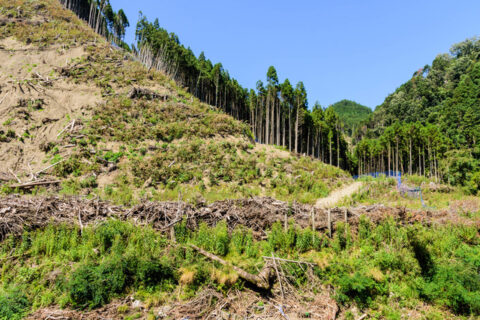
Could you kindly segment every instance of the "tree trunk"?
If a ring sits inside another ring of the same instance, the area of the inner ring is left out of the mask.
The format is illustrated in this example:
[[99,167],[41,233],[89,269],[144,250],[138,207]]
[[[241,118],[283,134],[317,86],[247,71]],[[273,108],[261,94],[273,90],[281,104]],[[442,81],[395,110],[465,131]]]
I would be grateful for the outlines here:
[[270,117],[270,90],[267,91],[266,108],[266,115],[265,134],[265,143],[268,144],[269,144],[269,135]]
[[289,118],[288,122],[289,126],[288,130],[289,140],[289,151],[292,151],[292,123],[291,119],[292,115],[291,109],[292,109],[290,104],[288,104],[289,110]]
[[337,123],[338,128],[337,126],[337,167],[340,167],[340,132],[338,124]]
[[299,118],[299,103],[297,103],[296,117],[295,130],[295,152],[298,153],[299,153],[298,142],[298,128],[299,122],[298,124]]
[[412,175],[412,140],[410,136],[409,141],[409,174]]
[[397,136],[396,141],[396,175],[398,175],[399,167],[399,140]]

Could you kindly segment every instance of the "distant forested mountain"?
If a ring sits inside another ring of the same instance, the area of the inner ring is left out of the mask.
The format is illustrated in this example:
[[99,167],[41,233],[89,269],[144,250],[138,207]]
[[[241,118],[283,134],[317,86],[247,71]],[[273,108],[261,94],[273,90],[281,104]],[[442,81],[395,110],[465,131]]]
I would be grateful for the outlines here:
[[332,105],[333,110],[337,113],[340,119],[344,124],[344,129],[347,134],[351,135],[356,127],[361,123],[368,119],[368,117],[372,114],[372,110],[370,108],[353,101],[344,99]]

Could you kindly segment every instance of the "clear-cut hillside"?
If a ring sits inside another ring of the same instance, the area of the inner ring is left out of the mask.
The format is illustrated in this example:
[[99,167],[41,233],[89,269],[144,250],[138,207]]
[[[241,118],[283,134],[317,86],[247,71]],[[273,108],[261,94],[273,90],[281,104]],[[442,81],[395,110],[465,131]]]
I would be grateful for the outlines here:
[[75,195],[95,195],[121,203],[132,203],[141,199],[166,200],[182,198],[186,200],[212,200],[260,195],[274,196],[279,199],[313,203],[350,178],[343,171],[307,157],[302,157],[271,146],[255,145],[247,125],[199,101],[159,72],[145,69],[131,54],[109,44],[72,13],[66,10],[55,0],[32,1],[22,0],[6,1],[1,2],[0,51],[0,81],[1,85],[0,100],[0,179],[5,180],[3,193],[15,192],[15,184],[42,180],[61,181],[56,190],[53,184],[35,186],[34,192],[57,192]]

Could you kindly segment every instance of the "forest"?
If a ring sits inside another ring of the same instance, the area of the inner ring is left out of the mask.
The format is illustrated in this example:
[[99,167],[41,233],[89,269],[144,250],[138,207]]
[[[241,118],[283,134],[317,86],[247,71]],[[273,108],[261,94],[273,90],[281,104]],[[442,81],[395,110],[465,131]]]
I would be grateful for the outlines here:
[[402,85],[377,108],[371,118],[354,132],[355,153],[359,173],[388,168],[394,168],[407,173],[414,173],[439,179],[454,185],[461,185],[474,194],[478,192],[480,185],[480,150],[478,143],[480,130],[480,39],[472,38],[452,46],[449,54],[440,54],[433,61],[431,66],[427,65],[414,73],[411,79]]
[[275,67],[271,66],[267,70],[265,82],[259,80],[255,89],[244,89],[220,63],[213,64],[202,51],[197,58],[191,49],[182,45],[177,35],[170,33],[161,26],[157,18],[152,24],[145,16],[141,16],[136,28],[137,45],[133,49],[145,65],[161,70],[183,85],[200,100],[218,108],[240,120],[248,122],[257,142],[282,146],[289,150],[315,157],[325,162],[345,169],[349,168],[348,148],[342,133],[344,127],[337,114],[331,108],[323,109],[317,102],[309,109],[306,89],[302,81],[293,86],[288,79],[280,82]]
[[66,9],[68,9],[76,13],[78,17],[86,21],[91,28],[97,33],[105,37],[118,46],[126,50],[130,50],[129,46],[124,41],[126,29],[130,26],[128,19],[123,9],[119,9],[116,13],[113,9],[110,0],[60,0],[60,3],[64,5]]
[[[264,81],[259,80],[255,88],[250,89],[242,87],[229,73],[220,62],[214,63],[201,52],[197,57],[191,49],[183,45],[177,35],[161,27],[158,18],[151,23],[141,14],[135,30],[136,44],[129,48],[145,66],[160,70],[174,79],[199,99],[249,124],[256,142],[281,146],[287,150],[313,157],[356,174],[362,174],[374,171],[394,170],[431,177],[456,185],[463,185],[468,192],[476,193],[480,187],[480,150],[477,143],[480,133],[480,41],[472,38],[451,47],[450,54],[439,54],[432,63],[414,72],[411,79],[403,84],[372,112],[369,108],[345,99],[324,109],[319,103],[309,104],[307,91],[302,81],[292,85],[288,78],[281,81],[274,66],[268,68]],[[108,0],[93,1],[77,0],[62,0],[68,8],[72,9],[95,29],[111,36],[112,42],[123,47],[129,47],[122,41],[129,23],[123,11],[114,12]]]

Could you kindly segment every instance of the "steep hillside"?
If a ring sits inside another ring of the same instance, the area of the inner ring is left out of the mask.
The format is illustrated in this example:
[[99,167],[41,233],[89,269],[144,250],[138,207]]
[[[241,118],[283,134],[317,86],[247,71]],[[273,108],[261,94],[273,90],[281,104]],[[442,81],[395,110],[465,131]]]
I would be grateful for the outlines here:
[[368,119],[372,112],[370,108],[362,105],[350,100],[342,100],[335,103],[331,106],[338,115],[341,121],[344,123],[346,132],[351,136],[357,126],[361,123]]
[[[342,171],[307,157],[301,157],[271,146],[255,147],[249,126],[213,107],[202,103],[159,72],[147,70],[129,54],[108,44],[71,13],[65,10],[55,1],[18,1],[4,2],[1,13],[4,17],[1,36],[2,81],[1,126],[1,158],[4,164],[1,175],[6,180],[32,181],[44,174],[50,174],[52,179],[62,179],[60,193],[96,195],[122,203],[130,203],[142,198],[161,200],[178,199],[179,195],[186,200],[204,198],[209,201],[221,199],[261,195],[270,195],[283,200],[294,200],[313,203],[348,178]],[[4,192],[13,192],[14,188],[4,187]]]

